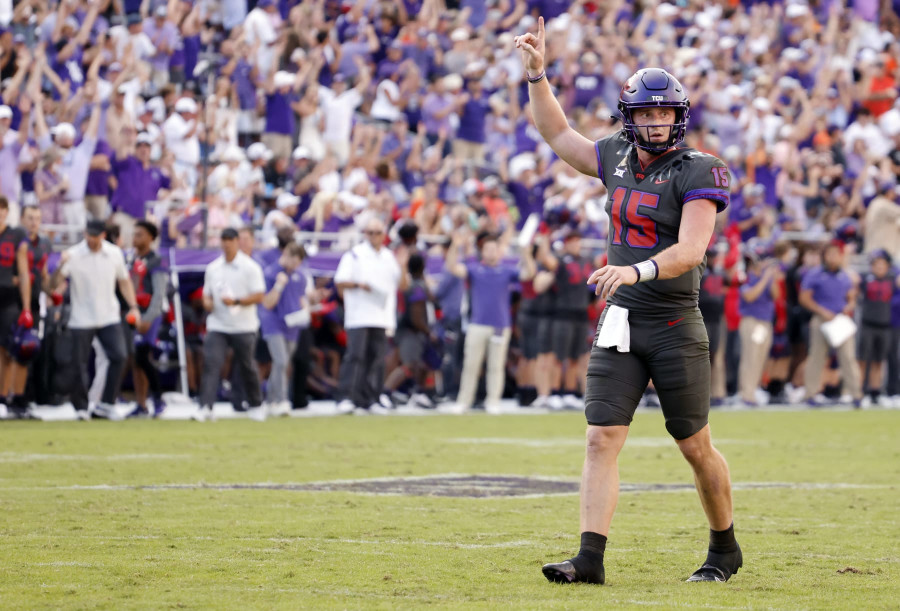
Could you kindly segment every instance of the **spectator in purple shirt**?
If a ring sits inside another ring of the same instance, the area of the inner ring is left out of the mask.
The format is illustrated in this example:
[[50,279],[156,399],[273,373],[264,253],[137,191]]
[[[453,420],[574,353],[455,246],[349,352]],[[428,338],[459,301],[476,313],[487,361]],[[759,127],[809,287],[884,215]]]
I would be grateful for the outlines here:
[[484,146],[486,139],[486,118],[490,110],[487,97],[484,93],[479,79],[472,79],[467,82],[467,92],[461,95],[458,100],[461,105],[461,110],[456,138],[453,143],[453,153],[458,158],[478,163],[484,162],[485,153]]
[[295,112],[299,104],[299,98],[297,94],[298,84],[302,84],[301,77],[285,71],[277,71],[269,79],[266,86],[266,123],[262,141],[276,158],[290,158],[293,148],[292,143],[296,128]]
[[[422,111],[423,120],[429,144],[434,144],[440,139],[442,134],[446,136],[451,133],[451,126],[450,115],[457,112],[463,101],[462,97],[457,95],[462,85],[462,78],[458,75],[449,75],[445,77],[434,78],[431,84],[431,90],[424,100]],[[450,153],[450,145],[445,140],[445,147],[442,153],[442,157]]]
[[776,280],[780,272],[775,260],[761,262],[757,254],[752,252],[747,256],[748,271],[746,283],[740,288],[740,309],[741,319],[739,329],[741,341],[741,351],[739,371],[739,387],[742,401],[748,405],[756,405],[756,391],[759,386],[773,340],[774,300],[778,298],[778,284]]
[[157,90],[169,82],[169,63],[173,53],[180,42],[180,33],[175,24],[167,19],[168,10],[165,4],[161,4],[153,11],[153,18],[146,18],[143,23],[143,30],[155,48],[156,52],[150,59],[151,73],[151,81]]
[[593,52],[588,52],[583,55],[580,61],[581,69],[574,79],[574,106],[583,108],[587,108],[594,100],[602,97],[604,86],[604,79],[601,73],[598,58]]
[[498,409],[505,381],[505,365],[511,331],[510,299],[511,295],[511,284],[532,278],[537,271],[529,248],[522,249],[522,264],[521,271],[501,263],[504,248],[496,237],[489,235],[483,238],[480,246],[481,258],[480,262],[464,263],[459,261],[460,250],[466,240],[466,234],[457,231],[453,236],[445,261],[446,270],[455,277],[468,279],[471,299],[470,321],[465,341],[463,368],[457,402],[457,411],[467,411],[473,405],[482,367],[487,352],[487,368],[485,409],[490,412]]
[[861,406],[863,396],[860,371],[856,359],[856,333],[838,346],[830,346],[821,328],[824,323],[832,321],[836,316],[852,314],[856,299],[858,278],[844,269],[845,259],[843,243],[835,241],[827,245],[823,254],[823,265],[808,272],[802,280],[799,303],[813,314],[809,332],[809,352],[806,363],[805,376],[806,399],[813,406],[821,405],[822,401],[817,396],[820,390],[823,372],[830,348],[836,351],[844,387],[853,397],[857,407]]
[[101,220],[106,220],[110,213],[109,205],[111,190],[110,181],[114,151],[105,140],[99,140],[91,160],[85,195],[85,207],[90,218]]
[[170,187],[170,181],[160,168],[151,164],[150,155],[152,140],[146,132],[136,135],[135,141],[125,143],[116,153],[116,157],[111,166],[116,179],[117,187],[111,201],[114,221],[120,227],[123,238],[128,244],[136,221],[145,217],[145,207],[148,202],[154,201],[163,196]]

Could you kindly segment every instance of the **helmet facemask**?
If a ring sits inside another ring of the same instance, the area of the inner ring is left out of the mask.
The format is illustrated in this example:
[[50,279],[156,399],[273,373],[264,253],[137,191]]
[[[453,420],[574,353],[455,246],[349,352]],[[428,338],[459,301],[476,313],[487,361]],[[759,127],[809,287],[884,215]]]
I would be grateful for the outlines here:
[[[662,153],[681,143],[684,139],[689,117],[689,100],[682,102],[652,102],[627,104],[620,102],[618,107],[622,115],[626,139],[637,147],[652,153]],[[631,111],[649,107],[665,107],[672,108],[675,112],[675,121],[670,124],[658,124],[636,125]],[[644,139],[639,128],[670,127],[669,139],[659,143],[650,142]]]

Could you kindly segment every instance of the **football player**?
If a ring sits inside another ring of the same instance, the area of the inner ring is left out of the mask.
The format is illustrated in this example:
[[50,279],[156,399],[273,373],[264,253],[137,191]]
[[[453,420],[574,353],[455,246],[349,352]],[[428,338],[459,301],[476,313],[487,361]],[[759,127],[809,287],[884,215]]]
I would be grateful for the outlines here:
[[741,551],[734,536],[730,479],[727,463],[712,444],[708,422],[710,383],[709,343],[698,305],[698,290],[717,213],[729,204],[730,174],[721,160],[682,146],[689,115],[690,101],[678,80],[660,68],[641,69],[624,83],[618,100],[624,129],[593,143],[572,128],[553,93],[544,72],[545,37],[543,19],[538,20],[538,34],[529,33],[515,38],[525,66],[531,106],[536,127],[557,155],[582,173],[602,179],[610,194],[605,208],[609,216],[608,264],[594,272],[587,281],[607,303],[590,357],[586,383],[587,446],[581,486],[581,549],[574,558],[542,567],[549,581],[603,583],[605,578],[603,561],[608,532],[619,493],[617,457],[625,442],[634,411],[651,378],[658,393],[667,429],[694,471],[695,482],[711,531],[706,561],[687,581],[727,581],[742,565]]
[[33,317],[31,311],[31,285],[29,277],[27,236],[22,228],[8,226],[9,204],[5,197],[0,196],[0,378],[2,382],[0,390],[0,416],[7,417],[6,396],[10,389],[13,375],[12,361],[8,348],[10,339],[18,326],[29,328],[33,327]]

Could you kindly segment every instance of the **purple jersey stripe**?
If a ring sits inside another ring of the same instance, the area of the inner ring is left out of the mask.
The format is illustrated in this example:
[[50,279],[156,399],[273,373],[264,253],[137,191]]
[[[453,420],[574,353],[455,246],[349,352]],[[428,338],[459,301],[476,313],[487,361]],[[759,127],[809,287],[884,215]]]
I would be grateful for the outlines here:
[[698,199],[709,199],[720,202],[721,205],[717,205],[717,211],[721,212],[723,210],[730,204],[730,196],[727,190],[715,189],[697,189],[687,192],[684,198],[683,203]]
[[599,146],[599,140],[594,142],[595,151],[597,159],[598,175],[600,179],[605,184]]

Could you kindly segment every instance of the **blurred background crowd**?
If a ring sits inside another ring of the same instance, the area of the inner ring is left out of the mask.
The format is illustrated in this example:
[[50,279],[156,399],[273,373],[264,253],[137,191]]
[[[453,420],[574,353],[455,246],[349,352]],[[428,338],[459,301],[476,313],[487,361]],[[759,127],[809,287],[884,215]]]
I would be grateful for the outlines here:
[[[461,405],[517,395],[523,405],[579,408],[579,386],[601,304],[588,289],[570,291],[602,262],[608,223],[605,186],[560,162],[535,130],[514,35],[533,29],[540,14],[547,22],[547,75],[574,127],[591,140],[617,132],[616,105],[621,83],[641,66],[663,66],[684,83],[692,104],[686,144],[726,160],[733,175],[731,204],[719,219],[700,296],[714,359],[713,400],[756,405],[771,401],[900,403],[900,310],[894,261],[900,254],[900,21],[898,0],[752,2],[583,0],[197,0],[7,0],[0,3],[0,194],[9,201],[8,226],[17,226],[29,206],[40,211],[39,233],[57,250],[80,240],[87,220],[105,221],[129,253],[138,220],[148,220],[159,230],[154,247],[166,259],[171,249],[218,249],[225,228],[240,229],[241,250],[271,266],[290,241],[302,243],[311,287],[309,391],[314,398],[348,399],[339,372],[347,347],[344,289],[333,282],[338,258],[361,240],[372,223],[385,229],[380,238],[402,267],[403,281],[387,302],[396,314],[385,323],[388,359],[377,377],[378,403],[389,407],[414,395],[424,407],[457,395],[470,349],[467,333],[472,325],[497,328],[493,337],[472,340],[469,379]],[[155,363],[171,341],[176,317],[186,338],[190,393],[200,391],[198,358],[205,331],[202,293],[170,289]],[[843,312],[857,321],[852,352],[820,342],[819,324]],[[500,321],[478,304],[479,281],[508,285],[492,298],[506,299]],[[552,328],[559,317],[578,320],[580,331]],[[409,314],[407,301],[427,303],[423,319]],[[63,285],[55,301],[47,294],[45,313],[66,300]],[[476,387],[482,359],[487,363],[486,390]],[[422,340],[401,351],[405,329]],[[257,350],[263,380],[272,356]],[[506,270],[485,280],[484,268]],[[840,304],[825,303],[838,290]]]

